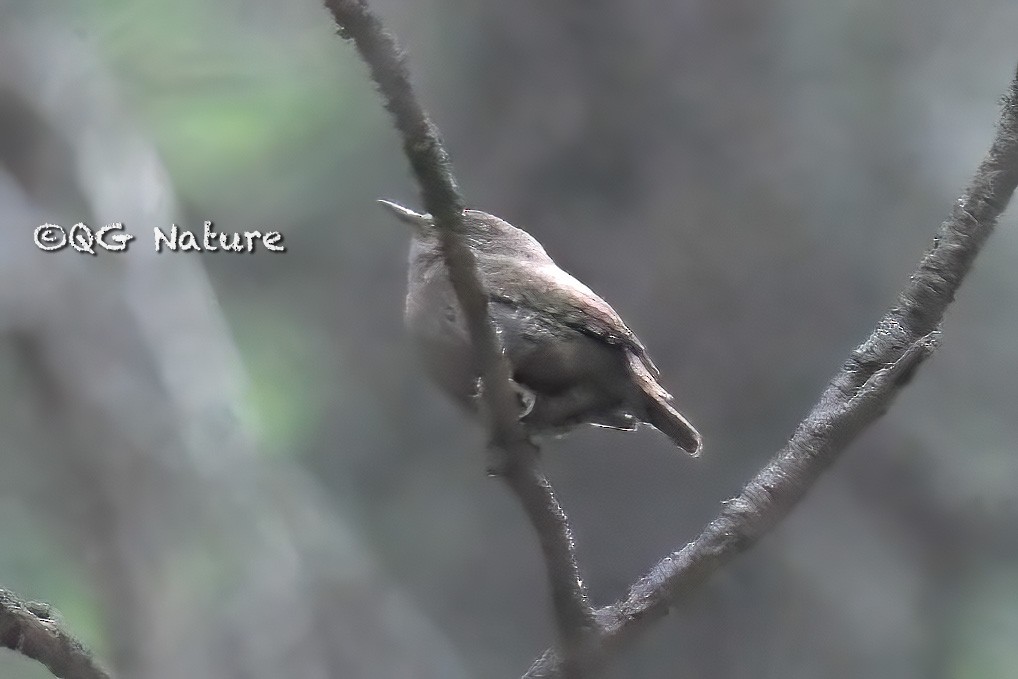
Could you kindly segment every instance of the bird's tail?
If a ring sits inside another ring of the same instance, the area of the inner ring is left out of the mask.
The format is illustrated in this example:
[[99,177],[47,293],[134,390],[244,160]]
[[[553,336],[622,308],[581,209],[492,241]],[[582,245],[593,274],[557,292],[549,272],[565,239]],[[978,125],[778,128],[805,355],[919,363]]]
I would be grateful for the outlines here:
[[670,405],[671,396],[667,393],[647,367],[647,362],[631,352],[629,357],[629,366],[634,378],[642,393],[646,415],[645,421],[669,437],[675,445],[694,457],[700,454],[702,447],[702,437],[686,418]]
[[699,456],[702,448],[702,438],[695,428],[677,411],[666,401],[648,396],[646,405],[647,409],[648,423],[669,437],[675,445],[679,447],[692,456]]

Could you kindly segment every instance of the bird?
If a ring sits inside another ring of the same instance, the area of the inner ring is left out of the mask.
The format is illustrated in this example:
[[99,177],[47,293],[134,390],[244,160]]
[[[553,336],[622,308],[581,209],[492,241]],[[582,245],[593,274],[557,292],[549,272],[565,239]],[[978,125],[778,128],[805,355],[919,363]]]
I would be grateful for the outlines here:
[[[702,437],[691,423],[671,405],[672,397],[660,383],[660,374],[642,342],[609,304],[574,277],[559,267],[532,235],[489,213],[470,209],[463,210],[461,239],[474,255],[478,275],[487,297],[489,315],[497,330],[521,404],[520,420],[531,434],[559,436],[585,423],[628,431],[645,422],[664,434],[679,448],[696,457],[702,452]],[[408,332],[434,382],[460,404],[474,412],[481,388],[479,359],[473,349],[467,324],[445,267],[435,222],[430,214],[421,214],[388,200],[378,201],[412,229],[404,319]]]

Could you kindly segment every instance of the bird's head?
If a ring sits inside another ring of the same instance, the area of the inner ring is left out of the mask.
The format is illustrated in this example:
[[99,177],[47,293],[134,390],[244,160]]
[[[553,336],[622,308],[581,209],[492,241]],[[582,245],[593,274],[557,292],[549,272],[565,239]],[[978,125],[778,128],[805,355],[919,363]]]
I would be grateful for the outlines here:
[[[476,210],[464,210],[462,219],[463,229],[462,235],[468,245],[476,254],[491,256],[515,257],[523,259],[546,261],[548,257],[540,243],[526,232],[491,214]],[[427,213],[421,214],[388,200],[378,200],[402,221],[412,227],[415,239],[437,243],[437,232],[432,215]]]

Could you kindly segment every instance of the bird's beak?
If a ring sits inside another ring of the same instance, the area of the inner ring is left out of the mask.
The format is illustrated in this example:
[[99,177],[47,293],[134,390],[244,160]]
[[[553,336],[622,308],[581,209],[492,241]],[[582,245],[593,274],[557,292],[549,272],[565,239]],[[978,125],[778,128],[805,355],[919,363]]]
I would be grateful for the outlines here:
[[413,226],[417,229],[422,231],[432,225],[432,218],[430,214],[420,214],[398,204],[384,199],[379,199],[377,202],[384,206],[394,213],[398,219]]

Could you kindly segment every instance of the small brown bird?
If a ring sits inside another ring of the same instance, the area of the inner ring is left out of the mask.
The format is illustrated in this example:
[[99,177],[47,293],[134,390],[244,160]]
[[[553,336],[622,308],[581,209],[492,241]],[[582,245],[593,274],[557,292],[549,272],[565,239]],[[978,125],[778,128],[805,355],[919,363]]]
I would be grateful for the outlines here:
[[[699,455],[703,441],[694,427],[669,404],[671,397],[658,382],[659,373],[641,342],[610,305],[568,273],[559,268],[536,239],[499,218],[481,211],[465,210],[463,217],[465,242],[475,256],[478,273],[488,295],[489,313],[499,332],[522,403],[521,420],[533,434],[559,434],[585,423],[625,430],[634,430],[639,422],[648,423],[668,436],[676,445],[692,455]],[[422,354],[429,373],[445,391],[472,410],[478,393],[480,370],[470,342],[468,330],[442,258],[436,230],[431,215],[418,213],[383,199],[381,203],[413,228],[405,314],[407,328]]]

